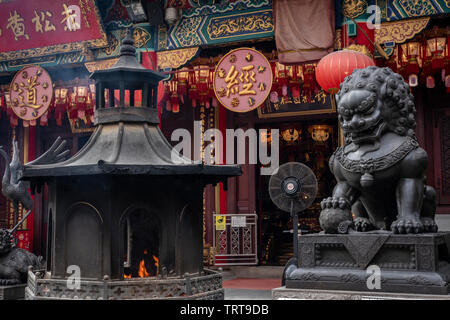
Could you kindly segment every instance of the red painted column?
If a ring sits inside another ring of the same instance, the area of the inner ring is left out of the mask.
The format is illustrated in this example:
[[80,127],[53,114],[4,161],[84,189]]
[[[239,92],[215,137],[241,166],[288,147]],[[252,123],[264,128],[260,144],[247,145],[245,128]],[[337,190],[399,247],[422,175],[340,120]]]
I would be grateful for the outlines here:
[[[223,141],[223,145],[221,149],[221,153],[222,161],[221,163],[225,164],[226,162],[226,140],[227,118],[227,109],[221,105],[220,106],[220,102],[218,106],[219,110],[218,114],[219,116],[218,122],[219,126],[218,130],[219,129],[221,133],[224,138]],[[222,214],[226,214],[227,212],[227,193],[228,192],[223,189],[223,183],[220,183],[220,213]]]
[[[33,250],[34,212],[34,207],[33,210],[26,220],[26,230],[17,232],[18,243],[18,247],[28,250],[32,252]],[[36,151],[35,149],[36,145],[36,126],[29,126],[28,128],[24,128],[24,158],[23,160],[24,164],[35,159]],[[22,217],[26,214],[26,210],[22,209]],[[33,202],[34,204],[34,196],[32,196]],[[24,226],[25,222],[21,225]]]
[[375,29],[369,29],[366,21],[356,21],[358,25],[356,31],[356,36],[348,36],[347,29],[347,24],[342,25],[342,33],[341,38],[342,48],[345,48],[352,44],[364,45],[373,55],[375,49],[373,45],[375,37]]

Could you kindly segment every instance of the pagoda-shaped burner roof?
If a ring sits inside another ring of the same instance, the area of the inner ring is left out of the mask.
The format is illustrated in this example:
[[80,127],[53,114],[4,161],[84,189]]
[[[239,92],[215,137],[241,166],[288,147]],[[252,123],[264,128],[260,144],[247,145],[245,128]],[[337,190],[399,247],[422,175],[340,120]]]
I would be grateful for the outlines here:
[[158,127],[147,123],[128,123],[120,122],[115,124],[98,125],[95,131],[82,149],[71,158],[62,162],[45,164],[27,164],[24,169],[23,178],[37,177],[85,175],[100,174],[145,175],[177,175],[184,174],[233,176],[242,174],[238,165],[206,165],[191,160],[178,154],[167,141]]
[[[129,30],[121,48],[121,57],[115,66],[106,71],[96,71],[90,76],[96,80],[96,97],[95,122],[96,128],[86,145],[76,154],[68,160],[58,162],[56,155],[63,148],[54,146],[40,157],[24,166],[22,177],[28,179],[58,176],[94,175],[191,175],[209,176],[208,182],[213,183],[242,173],[239,165],[205,165],[200,162],[195,162],[181,155],[175,151],[162,134],[158,126],[159,122],[156,106],[156,97],[158,82],[165,77],[161,74],[144,68],[136,60],[131,31]],[[123,106],[123,98],[125,90],[135,87],[137,81],[142,84],[143,107]],[[118,106],[105,106],[104,90],[115,90],[104,85],[112,80],[113,73],[118,78],[121,98]]]
[[91,78],[97,80],[99,77],[109,81],[113,81],[124,80],[130,82],[140,82],[147,81],[151,83],[157,83],[165,78],[164,74],[147,69],[138,62],[136,58],[136,52],[132,35],[132,30],[128,28],[127,36],[123,39],[120,51],[120,57],[116,64],[108,69],[100,70],[96,70],[91,76]]

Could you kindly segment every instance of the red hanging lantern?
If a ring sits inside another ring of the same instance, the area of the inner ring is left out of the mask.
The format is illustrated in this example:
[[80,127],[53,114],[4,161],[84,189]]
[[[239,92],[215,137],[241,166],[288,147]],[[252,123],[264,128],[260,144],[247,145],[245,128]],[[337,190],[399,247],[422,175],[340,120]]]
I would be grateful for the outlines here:
[[289,80],[289,76],[288,67],[284,65],[277,62],[276,65],[275,71],[278,84],[278,91],[277,91],[279,96],[287,96],[288,94],[287,87],[288,89]]
[[426,87],[429,88],[434,88],[435,86],[434,75],[435,71],[433,70],[432,63],[432,57],[431,50],[427,44],[427,41],[425,41],[422,46],[422,71],[420,77],[421,82],[425,83]]
[[89,84],[89,91],[87,101],[87,106],[85,112],[86,122],[87,126],[94,122],[94,113],[96,101],[95,94],[95,84]]
[[293,65],[295,66],[290,66],[289,71],[289,78],[290,76],[289,83],[289,87],[291,91],[293,99],[294,98],[299,98],[300,96],[300,86],[302,78],[301,76],[302,72],[298,71],[302,69],[301,66],[299,66]]
[[188,82],[188,77],[189,75],[188,68],[182,68],[180,71],[175,74],[175,78],[177,82],[177,93],[179,97],[181,102],[184,103],[184,100],[187,94]]
[[167,102],[169,101],[170,104],[170,92],[169,83],[170,82],[166,81],[164,83],[163,81],[163,86],[164,90],[162,95],[158,102],[158,108],[162,110],[164,109],[168,110],[166,111],[171,111],[171,107],[170,110],[167,109]]
[[333,52],[327,55],[320,60],[317,66],[315,74],[317,81],[324,91],[333,94],[337,93],[339,90],[340,84],[348,75],[352,74],[355,69],[361,69],[375,65],[374,60],[362,53],[356,51],[343,49],[339,51]]
[[420,43],[415,41],[413,42],[406,43],[399,46],[400,59],[402,67],[401,68],[400,73],[406,81],[408,80],[410,87],[414,87],[418,85],[419,63],[418,58],[420,54]]
[[445,53],[444,66],[444,78],[443,80],[446,88],[447,93],[450,93],[450,33],[447,37],[447,41]]
[[58,88],[56,89],[55,90],[55,107],[54,116],[56,120],[58,126],[61,126],[63,117],[68,105],[68,89],[66,88]]
[[77,117],[81,119],[85,118],[85,112],[87,108],[88,87],[86,86],[78,86],[76,90],[75,106],[77,114]]
[[434,71],[440,71],[444,66],[444,53],[446,45],[446,37],[439,34],[439,30],[438,27],[434,27],[432,32],[433,38],[427,39],[426,43],[428,48],[431,55],[431,66]]
[[49,110],[48,110],[39,118],[40,124],[40,126],[48,126],[48,120]]
[[5,93],[5,99],[7,111],[7,115],[10,122],[11,127],[15,128],[18,124],[18,118],[16,114],[14,112],[11,107],[10,95],[9,92],[7,93]]
[[209,66],[207,65],[200,65],[195,67],[194,66],[197,89],[198,94],[197,92],[198,99],[200,104],[205,106],[209,109]]
[[198,92],[196,80],[195,72],[193,68],[190,68],[189,74],[188,75],[188,79],[189,89],[188,96],[191,101],[193,107],[195,108],[197,104],[198,96]]
[[179,111],[179,102],[180,104],[178,92],[177,86],[178,88],[178,82],[175,80],[173,80],[169,82],[170,94],[170,103],[171,111],[174,113],[178,113]]
[[302,87],[302,94],[307,100],[309,104],[311,101],[312,96],[318,91],[319,87],[316,81],[315,72],[316,68],[316,64],[307,64],[302,66],[303,72],[303,79],[304,79]]
[[73,124],[74,124],[78,116],[77,105],[77,88],[79,87],[74,87],[71,91],[68,96],[69,98],[68,105],[68,113],[69,121]]
[[175,92],[173,92],[171,96],[170,103],[171,101],[171,108],[173,113],[178,113],[179,111],[180,106],[179,97],[177,93]]
[[[277,62],[276,62],[272,60],[270,63],[271,67],[273,81],[270,94],[269,97],[271,103],[278,103],[279,101],[279,93],[278,95],[279,86],[277,74]],[[275,59],[274,53],[273,51],[272,59]]]

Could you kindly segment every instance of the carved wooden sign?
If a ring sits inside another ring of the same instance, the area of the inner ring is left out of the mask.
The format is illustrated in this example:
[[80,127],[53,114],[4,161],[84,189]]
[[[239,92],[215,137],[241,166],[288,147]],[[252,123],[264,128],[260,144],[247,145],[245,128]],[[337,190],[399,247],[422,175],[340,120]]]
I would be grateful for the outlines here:
[[37,119],[43,115],[49,108],[53,95],[53,83],[48,73],[44,69],[39,66],[28,66],[17,72],[10,86],[10,98],[12,110],[20,118],[28,121]]
[[16,0],[12,1],[0,1],[0,61],[11,60],[50,55],[56,53],[64,53],[83,50],[87,47],[92,48],[103,47],[107,45],[106,36],[102,26],[100,16],[94,0]]
[[228,53],[220,60],[216,67],[214,74],[214,91],[216,96],[220,103],[228,109],[234,112],[248,112],[260,106],[267,98],[270,92],[272,85],[272,73],[270,64],[264,55],[254,49],[248,48],[239,48]]

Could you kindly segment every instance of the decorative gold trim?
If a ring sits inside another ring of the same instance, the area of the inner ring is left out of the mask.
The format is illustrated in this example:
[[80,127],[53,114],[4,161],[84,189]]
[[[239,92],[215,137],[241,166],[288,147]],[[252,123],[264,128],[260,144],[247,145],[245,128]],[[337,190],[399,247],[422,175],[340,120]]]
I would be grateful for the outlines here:
[[336,29],[335,34],[334,49],[337,50],[343,49],[342,48],[342,29]]
[[167,32],[167,28],[165,24],[163,24],[158,26],[158,50],[167,49],[167,36],[168,38]]
[[144,46],[146,47],[146,44],[150,41],[152,37],[150,33],[146,30],[143,28],[139,27],[135,27],[133,34],[134,43],[136,47],[136,48],[140,48]]
[[258,112],[258,118],[262,119],[275,118],[286,117],[295,116],[310,115],[325,114],[329,114],[336,113],[336,104],[334,95],[330,95],[331,105],[331,110],[329,107],[328,109],[312,110],[301,111],[289,112],[276,113],[262,114],[261,112],[261,108],[259,107],[257,108]]
[[402,43],[406,41],[415,37],[419,33],[425,29],[430,20],[430,17],[425,17],[421,18],[407,20],[403,20],[392,22],[388,22],[382,23],[380,29],[375,29],[375,42],[381,44],[389,42]]
[[346,17],[351,18],[355,18],[365,13],[368,6],[368,4],[366,0],[344,0],[342,4],[342,8],[343,14]]
[[86,47],[93,48],[99,48],[107,46],[107,37],[102,25],[99,11],[95,2],[95,0],[89,0],[92,1],[97,20],[99,24],[99,27],[102,38],[68,43],[36,48],[7,52],[0,53],[0,61],[3,61],[19,59],[49,55],[57,53],[66,53],[74,51],[83,51]]
[[179,49],[167,51],[163,51],[157,52],[157,64],[159,69],[164,69],[169,68],[176,69],[184,65],[196,55],[200,47],[191,47],[193,48]]
[[[74,120],[76,121],[71,121],[71,119],[69,119],[70,126],[71,128],[71,132],[74,133],[85,133],[92,132],[96,129],[95,128],[94,126],[90,127],[80,128],[75,128],[74,123],[77,121],[85,121],[82,119],[78,118]],[[66,111],[67,117],[69,117],[69,111]]]
[[[227,16],[220,16],[211,18],[208,22],[206,29],[208,37],[212,40],[225,39],[232,38],[238,36],[242,33],[254,35],[261,34],[274,31],[274,25],[272,15],[272,10],[262,10],[249,13],[236,14]],[[214,24],[216,20],[221,20],[219,25]]]
[[346,49],[356,51],[364,54],[373,59],[373,57],[371,53],[367,47],[364,45],[352,44],[343,49]]
[[115,65],[119,59],[120,58],[112,58],[114,59],[100,60],[102,61],[86,62],[85,65],[86,69],[90,72],[93,72],[99,70],[104,70],[109,68]]
[[29,127],[24,127],[24,146],[23,159],[23,163],[28,163],[29,153]]

